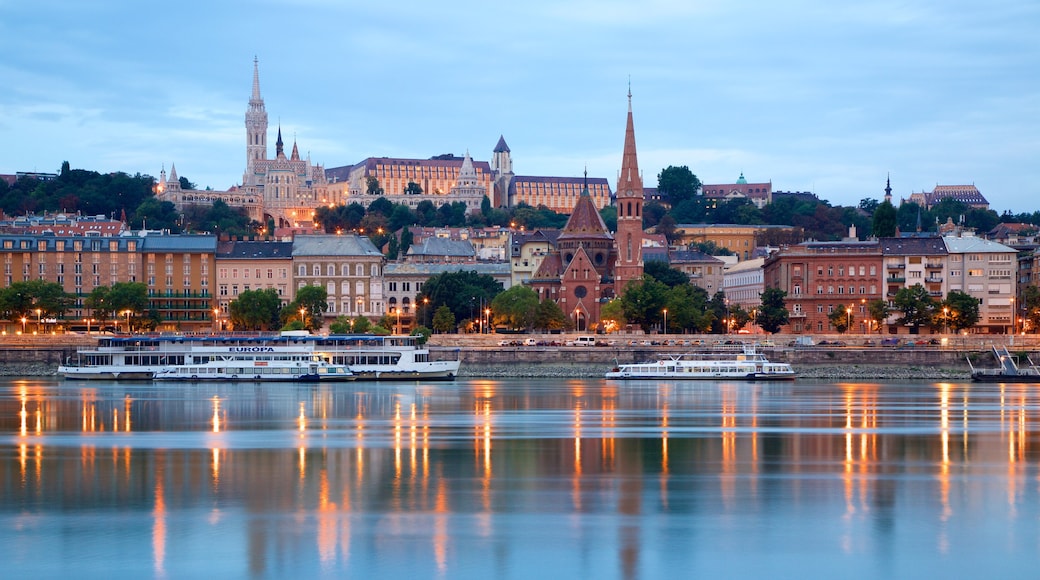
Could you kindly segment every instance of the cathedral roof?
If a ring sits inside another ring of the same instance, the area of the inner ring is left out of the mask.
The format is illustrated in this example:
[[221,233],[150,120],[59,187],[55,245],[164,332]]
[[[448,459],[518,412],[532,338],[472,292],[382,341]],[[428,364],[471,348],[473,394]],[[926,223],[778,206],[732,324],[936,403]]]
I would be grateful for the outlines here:
[[559,239],[574,238],[605,238],[612,239],[603,220],[586,188],[581,194],[566,224],[563,229]]
[[500,135],[500,138],[497,143],[493,151],[493,152],[497,153],[502,152],[510,152],[510,149],[506,143],[503,136]]

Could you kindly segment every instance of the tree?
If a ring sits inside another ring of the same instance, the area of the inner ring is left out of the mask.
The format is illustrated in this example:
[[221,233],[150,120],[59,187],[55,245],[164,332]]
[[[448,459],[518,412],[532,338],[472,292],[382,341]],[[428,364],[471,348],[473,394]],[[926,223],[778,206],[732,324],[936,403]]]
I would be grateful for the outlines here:
[[37,279],[26,281],[15,281],[9,286],[0,290],[0,311],[5,319],[16,320],[24,317],[37,319],[46,318],[61,318],[67,309],[71,307],[74,302],[74,297],[64,292],[62,286],[56,283]]
[[354,333],[366,333],[370,331],[372,327],[371,321],[366,317],[359,315],[353,319],[352,329]]
[[663,321],[663,312],[667,304],[667,298],[668,286],[658,281],[651,276],[644,274],[642,280],[628,285],[621,297],[623,311],[626,320],[633,324],[638,324],[645,333]]
[[669,287],[688,285],[690,280],[687,274],[677,269],[670,267],[667,262],[660,260],[651,260],[645,262],[644,269],[644,274],[650,276]]
[[510,329],[516,330],[532,328],[536,318],[539,302],[537,293],[529,287],[517,285],[495,296],[491,303],[491,308],[494,318],[494,326],[503,325]]
[[658,176],[658,191],[673,207],[684,201],[691,200],[697,195],[702,182],[685,166],[669,166],[663,169]]
[[410,180],[405,188],[403,193],[407,195],[421,195],[423,192],[423,188],[418,184]]
[[185,177],[181,175],[178,180],[180,186],[182,190],[195,190],[197,186],[192,182]]
[[893,304],[896,310],[902,312],[902,316],[897,320],[897,324],[911,326],[911,334],[918,334],[921,325],[930,325],[934,314],[936,302],[922,285],[916,283],[914,286],[900,289],[896,294],[893,300]]
[[446,272],[431,277],[423,283],[422,290],[416,298],[416,303],[424,303],[427,298],[431,306],[439,309],[440,305],[445,305],[451,310],[455,321],[475,318],[476,312],[491,303],[492,299],[502,291],[502,284],[489,275],[470,271]]
[[710,329],[713,315],[707,312],[708,295],[705,289],[688,284],[681,284],[669,288],[666,293],[667,323],[667,332],[703,332]]
[[281,299],[276,289],[266,289],[248,290],[241,292],[238,297],[229,303],[228,308],[231,324],[235,330],[274,330],[279,328],[279,316],[281,309]]
[[890,308],[886,300],[880,299],[871,300],[867,305],[868,313],[872,321],[872,324],[876,324],[879,331],[882,326],[885,322],[890,312]]
[[845,333],[851,328],[855,321],[851,308],[847,305],[841,305],[828,314],[828,320],[838,333]]
[[980,319],[978,299],[963,291],[953,290],[948,293],[945,300],[935,310],[936,317],[941,316],[946,327],[956,332],[973,327]]
[[456,319],[451,309],[446,305],[442,305],[436,309],[434,315],[432,324],[435,332],[442,333],[452,332],[456,326]]
[[858,209],[869,215],[873,215],[880,204],[879,200],[872,198],[862,198],[858,205]]
[[383,188],[381,187],[378,179],[372,176],[369,176],[366,181],[366,193],[369,195],[378,195],[380,196],[384,194]]
[[606,333],[613,332],[624,328],[627,323],[624,313],[623,307],[620,299],[614,298],[601,307],[600,316],[600,321]]
[[546,331],[563,330],[571,327],[571,322],[569,318],[555,301],[547,298],[540,303],[535,321],[534,328],[540,329]]
[[759,326],[768,333],[773,334],[780,331],[781,327],[789,323],[789,313],[785,306],[786,292],[778,288],[766,288],[761,295],[761,305],[758,311],[757,318]]
[[329,326],[329,333],[335,335],[343,335],[351,333],[352,327],[351,320],[345,316],[338,316]]
[[319,286],[307,285],[296,291],[296,300],[281,310],[281,322],[286,323],[298,317],[302,322],[305,329],[313,331],[319,331],[324,326],[324,314],[328,309],[326,288]]
[[172,233],[180,233],[180,227],[179,223],[180,217],[173,202],[161,201],[156,198],[150,198],[143,201],[131,215],[130,222],[131,227],[141,229],[149,228],[155,230],[168,230]]
[[872,235],[877,238],[886,237],[892,237],[896,235],[897,221],[897,211],[890,201],[886,200],[877,206],[873,213],[872,228]]
[[602,219],[603,219],[608,231],[613,232],[617,232],[617,208],[613,206],[604,206],[599,212]]

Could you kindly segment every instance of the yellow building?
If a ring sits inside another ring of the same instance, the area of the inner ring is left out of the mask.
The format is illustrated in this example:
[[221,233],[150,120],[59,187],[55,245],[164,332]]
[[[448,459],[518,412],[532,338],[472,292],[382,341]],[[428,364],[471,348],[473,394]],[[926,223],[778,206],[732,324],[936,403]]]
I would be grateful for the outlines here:
[[751,258],[755,247],[759,245],[757,241],[759,236],[768,229],[781,229],[785,231],[793,231],[792,227],[786,226],[725,224],[678,224],[675,229],[676,233],[679,237],[679,244],[684,246],[697,243],[711,242],[717,247],[731,251],[741,261]]

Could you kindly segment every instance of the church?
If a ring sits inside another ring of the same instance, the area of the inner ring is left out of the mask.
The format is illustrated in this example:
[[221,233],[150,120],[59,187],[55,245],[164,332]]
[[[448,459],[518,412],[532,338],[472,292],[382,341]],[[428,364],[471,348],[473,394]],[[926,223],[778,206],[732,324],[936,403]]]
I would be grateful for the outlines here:
[[568,316],[577,332],[598,330],[602,305],[624,292],[628,284],[641,280],[643,272],[642,245],[643,231],[642,224],[643,186],[638,166],[630,91],[629,90],[627,122],[622,162],[617,184],[618,227],[615,236],[609,232],[586,186],[581,193],[568,221],[557,239],[556,244],[527,283],[542,299],[553,299]]
[[156,195],[162,201],[171,201],[180,212],[188,205],[211,205],[219,199],[230,206],[245,209],[250,218],[264,224],[272,222],[276,228],[306,227],[311,226],[315,208],[320,205],[339,204],[342,200],[329,198],[328,183],[323,166],[312,164],[309,158],[301,158],[295,139],[290,154],[286,154],[281,128],[278,128],[274,159],[269,157],[267,141],[268,117],[260,90],[258,61],[254,59],[252,90],[245,115],[246,140],[246,166],[240,186],[224,191],[182,189],[174,165],[168,178],[163,170],[156,188]]

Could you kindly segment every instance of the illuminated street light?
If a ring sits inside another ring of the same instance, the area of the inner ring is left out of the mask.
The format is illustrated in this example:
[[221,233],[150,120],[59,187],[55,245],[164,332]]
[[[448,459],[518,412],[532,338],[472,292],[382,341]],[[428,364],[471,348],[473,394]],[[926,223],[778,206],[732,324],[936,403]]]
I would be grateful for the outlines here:
[[944,316],[943,315],[944,323],[944,329],[943,334],[947,334],[948,330],[948,328],[949,308],[944,306],[943,308],[943,312]]
[[663,333],[667,335],[667,317],[668,311],[666,307],[664,310],[663,308]]
[[490,321],[491,323],[490,314],[490,309],[485,307],[486,329],[488,334],[491,334]]
[[37,333],[39,333],[43,330],[41,329],[42,321],[42,309],[38,308],[37,307],[36,311],[38,318],[37,329]]
[[25,316],[21,317],[22,329],[22,334],[24,335],[26,331],[26,325],[27,319]]

